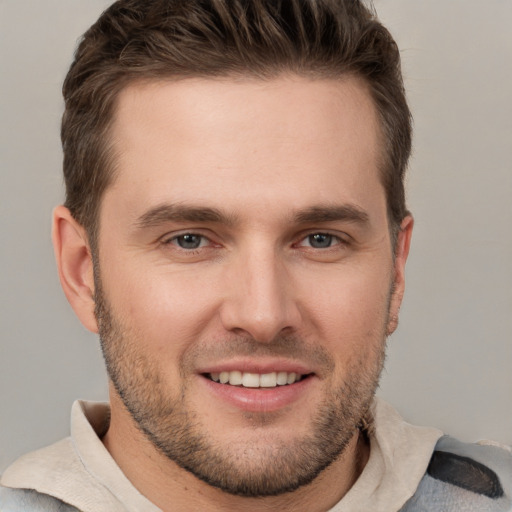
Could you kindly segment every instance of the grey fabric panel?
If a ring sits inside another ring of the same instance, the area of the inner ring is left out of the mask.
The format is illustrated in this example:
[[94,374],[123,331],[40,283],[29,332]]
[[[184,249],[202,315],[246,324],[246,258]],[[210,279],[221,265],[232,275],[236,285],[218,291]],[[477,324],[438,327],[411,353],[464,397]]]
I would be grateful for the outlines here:
[[38,493],[37,491],[24,489],[11,489],[0,486],[0,512],[80,512],[76,508],[64,503],[57,499],[47,495]]
[[496,446],[481,445],[462,442],[450,436],[443,436],[436,445],[436,451],[453,454],[478,462],[496,474],[504,493],[500,498],[492,498],[434,478],[427,474],[422,479],[415,494],[405,505],[400,512],[449,512],[453,511],[476,512],[512,512],[512,454],[506,450]]
[[485,465],[497,473],[505,489],[505,493],[512,494],[512,453],[498,446],[473,444],[474,443],[464,443],[450,436],[443,436],[438,442],[435,449],[452,453],[462,456],[470,458]]
[[495,499],[502,497],[504,493],[499,477],[495,472],[485,465],[468,457],[462,456],[449,452],[436,450],[433,455],[427,470],[427,473],[433,478],[490,498]]
[[510,500],[505,497],[494,499],[468,491],[435,479],[427,475],[422,480],[414,496],[405,505],[400,512],[456,512],[460,511],[469,512],[508,512],[512,511]]

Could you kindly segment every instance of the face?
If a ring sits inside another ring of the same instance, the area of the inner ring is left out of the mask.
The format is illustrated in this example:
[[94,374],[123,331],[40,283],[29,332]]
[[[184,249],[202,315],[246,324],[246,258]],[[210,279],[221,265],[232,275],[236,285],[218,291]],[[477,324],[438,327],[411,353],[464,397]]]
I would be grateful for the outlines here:
[[354,436],[375,392],[383,361],[386,335],[393,329],[390,319],[396,317],[402,288],[390,241],[385,194],[379,178],[379,133],[375,111],[365,87],[354,78],[334,81],[286,77],[267,81],[199,79],[131,86],[122,93],[112,134],[117,156],[117,176],[102,200],[96,274],[96,314],[110,378],[124,408],[160,452],[201,479],[228,492],[248,496],[277,495],[310,482],[338,457]]

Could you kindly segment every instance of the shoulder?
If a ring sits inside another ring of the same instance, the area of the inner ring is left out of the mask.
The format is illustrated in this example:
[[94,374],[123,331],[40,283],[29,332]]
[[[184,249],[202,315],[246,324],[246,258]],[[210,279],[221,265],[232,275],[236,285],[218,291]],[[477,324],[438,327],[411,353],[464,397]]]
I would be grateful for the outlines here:
[[0,486],[0,510],[3,512],[78,512],[78,509],[70,506],[57,499],[47,495],[39,493],[37,491],[26,489],[12,489]]
[[452,511],[507,512],[512,511],[512,452],[505,447],[489,444],[478,444],[464,443],[449,436],[443,436],[436,445],[426,472],[420,483],[416,492],[403,508],[401,512],[425,512],[437,510]]
[[34,512],[38,511],[59,512],[69,512],[78,510],[51,496],[52,492],[48,492],[48,482],[53,483],[65,477],[76,464],[76,459],[70,438],[66,438],[50,446],[24,455],[7,468],[0,479],[0,512]]
[[[145,503],[148,501],[135,490],[112,459],[108,458],[108,452],[98,454],[94,449],[85,454],[94,462],[93,469],[85,464],[82,452],[78,450],[76,439],[66,438],[51,446],[24,455],[7,468],[0,479],[0,512],[37,512],[41,511],[58,512],[74,512],[78,510],[92,512],[106,511],[111,512],[126,510],[125,501],[126,495]],[[85,448],[91,447],[85,443]]]
[[34,511],[67,512],[78,510],[68,504],[76,502],[76,496],[82,493],[90,493],[98,487],[94,480],[84,467],[78,455],[70,438],[66,438],[52,445],[24,455],[7,468],[0,479],[0,512]]
[[70,438],[66,438],[52,445],[24,455],[18,459],[6,469],[0,480],[0,484],[5,487],[37,489],[47,482],[52,482],[61,477],[68,474],[73,470],[80,466],[79,461]]

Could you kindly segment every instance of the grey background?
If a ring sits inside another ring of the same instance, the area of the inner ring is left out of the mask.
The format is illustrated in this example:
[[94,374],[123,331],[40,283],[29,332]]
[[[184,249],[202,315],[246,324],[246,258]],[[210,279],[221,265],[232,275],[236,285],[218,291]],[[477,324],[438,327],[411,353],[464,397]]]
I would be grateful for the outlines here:
[[[409,205],[417,219],[408,271],[408,286],[398,332],[390,339],[388,359],[380,394],[397,406],[406,419],[414,423],[434,425],[469,442],[487,438],[512,444],[512,75],[512,2],[508,0],[375,0],[381,19],[391,28],[402,50],[404,73],[415,120],[415,150],[408,181]],[[110,2],[105,0],[0,0],[0,227],[1,231],[0,292],[0,472],[19,454],[67,436],[70,404],[78,397],[96,400],[106,399],[106,381],[96,338],[82,328],[60,290],[50,241],[51,209],[63,199],[59,123],[62,108],[60,87],[78,37]]]

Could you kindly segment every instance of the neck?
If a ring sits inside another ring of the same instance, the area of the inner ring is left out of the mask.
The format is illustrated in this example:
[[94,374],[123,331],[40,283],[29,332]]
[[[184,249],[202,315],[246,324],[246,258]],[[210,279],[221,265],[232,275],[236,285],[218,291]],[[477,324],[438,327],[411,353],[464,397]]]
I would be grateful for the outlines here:
[[311,512],[327,511],[340,501],[354,484],[364,468],[369,457],[369,443],[365,435],[357,429],[343,453],[311,483],[296,490],[279,496],[256,498],[250,498],[228,494],[203,482],[162,455],[140,431],[118,398],[111,397],[112,412],[110,427],[103,439],[103,443],[120,468],[136,489],[164,512],[179,510],[185,512],[201,510],[209,510],[213,512],[227,512],[243,510],[255,512],[276,510],[282,512],[304,510]]

